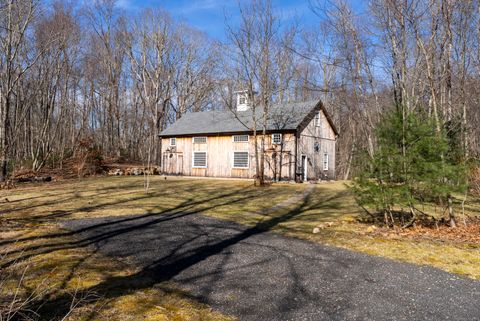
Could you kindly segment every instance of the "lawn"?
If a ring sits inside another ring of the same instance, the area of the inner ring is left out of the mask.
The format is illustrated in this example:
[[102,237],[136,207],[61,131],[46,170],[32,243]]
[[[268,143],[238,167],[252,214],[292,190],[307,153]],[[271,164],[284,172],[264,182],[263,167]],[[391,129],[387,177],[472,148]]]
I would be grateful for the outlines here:
[[[154,176],[148,193],[144,190],[142,177],[116,177],[61,181],[52,183],[23,185],[13,190],[1,191],[0,204],[1,216],[0,235],[1,293],[0,308],[7,309],[18,289],[18,297],[31,297],[30,306],[34,307],[45,298],[68,297],[63,308],[42,306],[43,319],[69,314],[66,319],[177,320],[230,320],[234,318],[222,314],[197,301],[171,283],[162,283],[149,288],[117,296],[82,291],[110,278],[126,276],[139,272],[128,262],[128,257],[118,261],[102,255],[95,247],[78,242],[75,235],[61,228],[61,221],[77,218],[132,215],[157,216],[176,213],[188,215],[201,212],[207,215],[318,242],[412,263],[429,265],[480,280],[480,245],[473,243],[406,237],[369,231],[370,226],[358,223],[357,218],[362,214],[343,182],[324,183],[315,185],[281,183],[262,188],[254,188],[250,181],[187,179]],[[470,215],[478,212],[478,204],[469,204]],[[314,235],[312,230],[319,225],[323,227]],[[306,199],[301,196],[312,188]],[[115,287],[106,290],[116,292]],[[293,198],[298,202],[287,202]]]
[[167,179],[153,176],[150,189],[145,193],[143,177],[116,177],[61,181],[47,184],[21,185],[16,189],[1,192],[0,203],[1,218],[0,225],[0,311],[6,312],[10,307],[10,302],[15,301],[17,306],[23,304],[23,300],[14,300],[14,297],[31,298],[23,310],[36,306],[44,299],[52,300],[56,297],[71,297],[62,310],[57,307],[42,307],[42,318],[48,319],[69,314],[68,319],[89,319],[108,320],[113,318],[124,320],[227,320],[234,319],[217,312],[191,298],[171,284],[160,284],[146,290],[136,291],[110,300],[105,293],[90,293],[82,291],[111,278],[127,276],[137,272],[134,266],[128,264],[128,260],[118,261],[103,256],[93,247],[78,243],[74,235],[61,229],[61,221],[70,219],[90,217],[137,215],[154,216],[176,213],[195,213],[201,211],[212,213],[228,208],[243,212],[262,211],[290,197],[303,189],[302,185],[279,185],[258,189],[252,188],[250,181]]

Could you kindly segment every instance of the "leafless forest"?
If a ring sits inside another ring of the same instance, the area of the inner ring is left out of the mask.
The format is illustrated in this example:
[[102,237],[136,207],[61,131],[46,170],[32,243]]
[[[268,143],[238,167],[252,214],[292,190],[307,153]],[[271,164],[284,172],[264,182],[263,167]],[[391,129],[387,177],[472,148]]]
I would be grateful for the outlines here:
[[158,133],[185,113],[210,109],[231,108],[235,90],[246,88],[257,91],[261,106],[278,102],[322,99],[339,129],[337,177],[347,179],[355,175],[355,154],[365,151],[372,156],[376,147],[374,130],[384,112],[399,104],[411,110],[427,112],[439,122],[461,133],[461,149],[466,157],[477,157],[480,151],[480,45],[480,5],[478,1],[428,0],[371,0],[365,10],[357,13],[347,0],[312,1],[309,6],[319,20],[315,26],[305,26],[301,21],[285,22],[268,0],[241,1],[235,13],[240,15],[240,25],[231,24],[225,19],[226,41],[215,40],[156,7],[132,15],[123,11],[110,0],[87,1],[82,4],[66,1],[50,2],[35,0],[0,0],[0,155],[2,180],[14,169],[40,170],[45,167],[60,167],[65,160],[73,157],[85,147],[94,148],[104,157],[160,162]]

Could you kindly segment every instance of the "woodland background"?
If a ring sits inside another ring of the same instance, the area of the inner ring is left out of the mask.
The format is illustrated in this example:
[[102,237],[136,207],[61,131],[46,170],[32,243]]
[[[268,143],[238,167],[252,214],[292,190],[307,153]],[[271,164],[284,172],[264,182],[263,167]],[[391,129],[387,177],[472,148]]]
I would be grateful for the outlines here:
[[371,157],[376,151],[375,131],[384,114],[400,104],[410,111],[431,115],[440,126],[457,133],[461,137],[459,146],[465,158],[477,158],[480,151],[480,95],[480,1],[426,0],[370,0],[365,12],[357,13],[347,0],[311,1],[309,6],[319,19],[315,27],[307,27],[300,21],[284,22],[269,0],[239,1],[240,25],[224,24],[228,41],[219,42],[156,7],[133,15],[122,10],[112,0],[100,0],[83,2],[24,0],[0,0],[0,146],[1,178],[16,168],[37,171],[46,167],[61,167],[63,162],[87,149],[96,151],[99,158],[160,162],[158,133],[185,113],[211,109],[232,108],[235,92],[247,83],[259,88],[262,100],[272,103],[322,99],[339,130],[337,174],[338,179],[351,179],[361,168],[356,161],[356,155],[366,152]]

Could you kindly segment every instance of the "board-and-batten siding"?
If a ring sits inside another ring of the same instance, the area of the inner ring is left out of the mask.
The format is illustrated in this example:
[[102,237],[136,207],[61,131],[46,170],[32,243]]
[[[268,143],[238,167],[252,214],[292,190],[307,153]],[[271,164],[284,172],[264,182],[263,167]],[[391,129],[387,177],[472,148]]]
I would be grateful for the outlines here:
[[[315,180],[318,179],[335,179],[335,166],[336,136],[324,113],[320,109],[320,116],[319,127],[316,123],[315,117],[313,117],[299,133],[298,146],[298,153],[297,157],[298,167],[302,166],[301,156],[303,155],[307,156],[308,164],[307,174],[309,179]],[[323,167],[324,154],[328,154],[328,163],[329,169],[325,171]],[[315,143],[319,143],[319,151],[315,152]]]
[[[169,138],[162,139],[162,168],[165,173],[176,175],[222,177],[251,178],[255,176],[255,150],[253,136],[249,136],[249,142],[234,142],[232,134],[223,136],[207,136],[207,143],[193,143],[193,137],[176,137],[176,145],[172,151]],[[273,177],[274,172],[278,178],[280,172],[283,179],[294,179],[294,173],[295,135],[292,133],[285,133],[282,135],[283,145],[272,145],[271,135],[267,135],[265,140],[267,152],[265,158],[265,175],[268,177]],[[249,151],[249,167],[244,169],[242,168],[233,168],[233,151]],[[207,168],[193,168],[193,151],[203,151],[207,152]],[[260,137],[257,137],[259,146],[260,146]],[[283,155],[281,161],[279,154]]]
[[[265,139],[265,174],[267,178],[280,177],[290,180],[295,179],[295,173],[303,171],[302,155],[307,156],[307,172],[309,180],[326,179],[335,179],[336,134],[322,110],[312,111],[301,125],[297,133],[282,133],[283,145],[272,145],[272,135],[267,135]],[[232,135],[220,135],[218,136],[207,136],[206,143],[193,143],[193,137],[176,137],[176,145],[173,152],[170,145],[170,138],[162,138],[162,169],[166,174],[195,176],[218,177],[252,178],[255,174],[255,156],[253,136],[249,136],[249,142],[234,142]],[[249,151],[249,167],[244,169],[233,168],[233,151]],[[192,168],[194,151],[207,151],[207,168]],[[325,153],[328,155],[328,170],[324,170]],[[320,115],[318,127],[315,116],[317,111]],[[319,151],[314,150],[317,142]],[[260,135],[257,139],[260,147]]]

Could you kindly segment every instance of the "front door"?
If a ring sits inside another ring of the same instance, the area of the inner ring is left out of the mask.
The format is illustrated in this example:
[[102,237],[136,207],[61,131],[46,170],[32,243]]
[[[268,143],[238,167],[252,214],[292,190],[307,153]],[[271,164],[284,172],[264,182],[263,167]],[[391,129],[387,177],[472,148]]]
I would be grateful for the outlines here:
[[172,175],[183,175],[183,154],[181,153],[165,153],[164,156],[164,163],[163,167],[165,172]]

